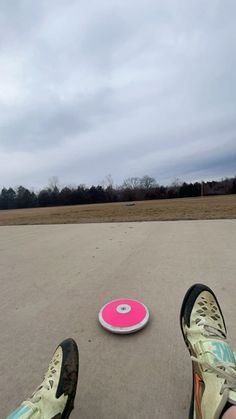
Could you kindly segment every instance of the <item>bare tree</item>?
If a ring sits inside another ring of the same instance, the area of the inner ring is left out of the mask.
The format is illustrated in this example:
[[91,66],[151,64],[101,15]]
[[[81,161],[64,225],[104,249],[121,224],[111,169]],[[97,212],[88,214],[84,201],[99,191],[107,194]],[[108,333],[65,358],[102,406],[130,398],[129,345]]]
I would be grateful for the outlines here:
[[103,189],[108,189],[106,188],[113,189],[114,187],[114,182],[111,174],[107,174],[101,183],[101,187],[102,185]]
[[140,180],[140,187],[144,189],[149,189],[156,186],[157,184],[155,178],[151,177],[147,175],[143,176]]
[[183,183],[184,182],[181,182],[179,178],[175,178],[171,184],[170,186],[176,188],[180,187]]
[[138,177],[131,177],[126,179],[125,179],[123,183],[122,188],[127,189],[136,189],[140,188],[140,178]]
[[48,188],[53,191],[55,191],[55,190],[59,191],[59,180],[57,176],[53,176],[49,179],[48,184]]

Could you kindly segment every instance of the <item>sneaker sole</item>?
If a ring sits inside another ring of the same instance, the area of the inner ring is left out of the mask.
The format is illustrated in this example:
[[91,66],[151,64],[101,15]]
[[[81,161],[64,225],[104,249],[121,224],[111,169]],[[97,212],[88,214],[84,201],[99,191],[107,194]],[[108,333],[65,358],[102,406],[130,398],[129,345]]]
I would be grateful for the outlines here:
[[[184,340],[187,347],[190,353],[191,354],[187,339],[186,338],[184,334],[183,327],[183,323],[187,324],[189,327],[190,323],[190,317],[194,303],[201,292],[206,291],[210,292],[213,296],[214,297],[219,308],[220,313],[222,317],[225,328],[225,330],[227,330],[226,328],[224,319],[220,306],[216,297],[212,290],[210,288],[203,284],[197,283],[190,287],[186,293],[184,298],[182,304],[180,312],[180,325]],[[192,390],[192,394],[189,413],[189,419],[194,419],[194,394],[195,390],[194,385],[194,377],[193,379]],[[193,372],[193,378],[194,376],[194,370],[192,370]]]

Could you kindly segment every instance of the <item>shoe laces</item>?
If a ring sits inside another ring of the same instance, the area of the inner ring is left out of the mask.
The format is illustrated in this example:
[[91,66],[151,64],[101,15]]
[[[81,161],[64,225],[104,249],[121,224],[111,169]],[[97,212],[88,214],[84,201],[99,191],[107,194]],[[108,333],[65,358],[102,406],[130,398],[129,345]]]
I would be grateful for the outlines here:
[[[200,355],[200,359],[199,359],[191,355],[191,359],[199,364],[209,371],[214,373],[220,378],[222,378],[226,381],[222,384],[221,395],[225,388],[236,392],[236,363],[235,366],[224,361],[218,358],[213,352],[209,351],[205,351],[204,353]],[[208,320],[202,319],[198,324],[198,326],[203,326],[204,330],[204,333],[202,333],[205,337],[210,338],[214,337],[226,340],[226,336],[224,332],[215,326],[215,322],[212,322],[209,318]],[[211,363],[206,360],[202,358],[205,354],[209,354],[214,361]]]
[[199,359],[191,355],[191,359],[195,362],[196,362],[208,370],[216,374],[219,378],[223,378],[226,382],[222,384],[221,392],[223,392],[223,390],[227,388],[233,391],[236,391],[236,367],[231,366],[226,362],[222,360],[220,360],[211,352],[206,350],[205,354],[207,353],[211,355],[214,359],[214,363],[216,359],[218,364],[214,365],[207,361],[203,359]]

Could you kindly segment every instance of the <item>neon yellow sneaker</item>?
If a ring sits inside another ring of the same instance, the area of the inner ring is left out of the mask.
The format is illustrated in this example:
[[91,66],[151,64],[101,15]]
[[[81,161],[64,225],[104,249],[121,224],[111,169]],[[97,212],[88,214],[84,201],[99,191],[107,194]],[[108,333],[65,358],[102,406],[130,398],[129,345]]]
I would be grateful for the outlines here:
[[7,419],[65,419],[69,418],[70,414],[73,409],[76,392],[78,376],[78,350],[76,342],[72,339],[66,339],[58,346],[49,365],[43,381],[30,398],[22,403],[18,408],[7,417]]
[[187,292],[183,301],[180,316],[180,323],[185,342],[191,355],[193,371],[193,386],[192,399],[190,408],[189,419],[220,419],[225,411],[232,405],[236,405],[236,363],[234,354],[227,341],[227,332],[223,316],[218,302],[212,290],[206,286],[201,284],[194,284]]

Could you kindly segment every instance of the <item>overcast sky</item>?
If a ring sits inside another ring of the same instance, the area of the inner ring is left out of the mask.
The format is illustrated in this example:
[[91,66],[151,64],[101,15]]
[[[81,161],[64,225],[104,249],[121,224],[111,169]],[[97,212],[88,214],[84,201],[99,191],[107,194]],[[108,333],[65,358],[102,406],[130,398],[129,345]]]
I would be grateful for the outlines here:
[[125,177],[151,175],[160,183],[170,183],[176,178],[187,181],[218,178],[236,175],[236,0],[116,0],[39,0],[0,0],[0,187],[21,185],[37,188],[47,185],[51,176],[58,176],[61,185],[70,184],[100,184],[106,175],[111,174],[116,185],[121,183]]

